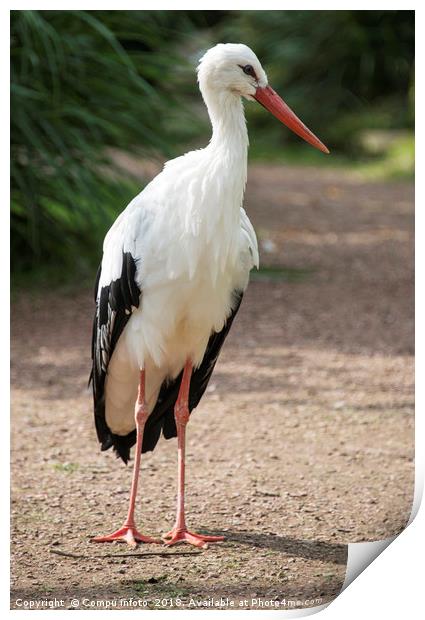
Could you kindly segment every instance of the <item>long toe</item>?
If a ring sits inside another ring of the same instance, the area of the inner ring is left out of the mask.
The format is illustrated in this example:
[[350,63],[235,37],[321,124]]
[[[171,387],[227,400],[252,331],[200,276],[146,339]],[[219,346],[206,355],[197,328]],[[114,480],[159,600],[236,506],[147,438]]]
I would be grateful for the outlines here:
[[91,539],[91,542],[96,542],[100,543],[107,542],[125,542],[132,548],[136,547],[138,543],[162,543],[163,541],[152,537],[143,535],[134,527],[123,526],[123,527],[108,535],[95,537]]
[[220,542],[225,540],[225,537],[221,536],[216,536],[204,535],[191,532],[185,529],[186,530],[172,530],[163,536],[164,541],[167,546],[170,546],[174,544],[187,543],[200,548],[208,549],[208,543]]
[[128,528],[123,527],[108,535],[93,537],[90,542],[113,542],[119,540],[125,541],[125,536],[128,530]]

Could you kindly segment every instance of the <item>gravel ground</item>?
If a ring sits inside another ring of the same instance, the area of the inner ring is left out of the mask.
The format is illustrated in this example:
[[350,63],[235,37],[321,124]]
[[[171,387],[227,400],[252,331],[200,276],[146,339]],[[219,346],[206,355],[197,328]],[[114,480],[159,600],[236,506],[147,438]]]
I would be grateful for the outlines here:
[[[120,545],[91,546],[88,536],[108,532],[122,524],[126,511],[131,472],[109,452],[100,454],[95,436],[87,383],[92,306],[91,291],[18,294],[13,308],[12,373],[12,609],[24,600],[62,599],[67,609],[72,598],[79,598],[81,607],[124,598],[132,609],[138,600],[151,608],[174,608],[213,604],[224,596],[224,609],[247,599],[247,608],[286,606],[310,606],[335,598],[344,580],[348,542],[382,539],[400,532],[408,521],[413,495],[413,189],[411,184],[366,182],[342,172],[255,165],[251,167],[245,205],[259,236],[263,271],[254,275],[205,397],[188,426],[187,507],[190,528],[226,535],[227,541],[200,552],[183,545],[164,550],[172,557],[157,555],[138,556]],[[143,458],[138,508],[139,526],[145,533],[159,534],[172,526],[175,506],[176,442],[161,440],[156,450]],[[163,551],[159,545],[145,545],[137,553]],[[58,555],[58,551],[82,557]]]

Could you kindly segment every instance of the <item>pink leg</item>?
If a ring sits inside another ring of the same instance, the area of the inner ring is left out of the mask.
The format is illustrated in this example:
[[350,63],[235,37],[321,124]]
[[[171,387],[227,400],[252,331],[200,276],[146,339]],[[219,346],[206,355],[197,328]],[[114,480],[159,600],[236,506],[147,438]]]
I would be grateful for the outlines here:
[[174,411],[177,429],[178,447],[178,477],[177,500],[177,512],[175,524],[171,531],[163,535],[166,544],[170,545],[182,542],[186,542],[195,546],[200,547],[207,548],[209,542],[217,542],[225,540],[223,536],[208,536],[194,533],[187,530],[185,519],[184,492],[185,480],[185,433],[186,427],[189,417],[189,391],[192,372],[192,363],[187,360],[184,370],[181,384],[177,400]]
[[140,466],[144,427],[149,414],[145,402],[145,371],[141,369],[137,402],[135,406],[135,415],[137,438],[136,442],[134,466],[128,513],[124,524],[121,528],[109,535],[94,537],[90,542],[103,542],[124,541],[131,547],[136,547],[138,542],[149,543],[161,543],[161,540],[140,534],[136,528],[134,516]]

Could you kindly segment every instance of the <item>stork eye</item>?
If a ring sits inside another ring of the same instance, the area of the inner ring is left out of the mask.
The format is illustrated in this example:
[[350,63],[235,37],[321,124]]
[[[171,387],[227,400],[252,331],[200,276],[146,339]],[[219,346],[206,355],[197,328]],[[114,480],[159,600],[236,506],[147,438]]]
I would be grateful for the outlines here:
[[252,65],[247,65],[243,66],[240,66],[245,74],[246,74],[252,77],[256,78],[256,75]]

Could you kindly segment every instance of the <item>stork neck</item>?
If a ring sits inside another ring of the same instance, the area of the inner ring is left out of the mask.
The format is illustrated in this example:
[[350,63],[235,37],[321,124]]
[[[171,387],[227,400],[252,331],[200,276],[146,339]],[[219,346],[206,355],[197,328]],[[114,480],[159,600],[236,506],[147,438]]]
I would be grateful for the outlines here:
[[209,148],[215,151],[221,151],[233,160],[241,160],[246,163],[248,143],[248,136],[243,106],[242,102],[240,97],[228,92],[217,93],[204,94],[204,99],[207,106],[213,130]]

